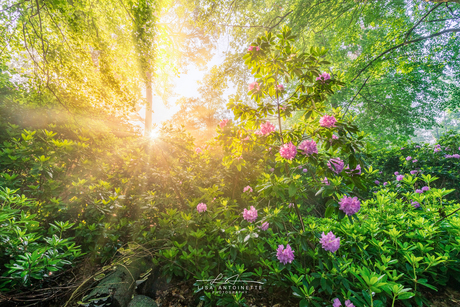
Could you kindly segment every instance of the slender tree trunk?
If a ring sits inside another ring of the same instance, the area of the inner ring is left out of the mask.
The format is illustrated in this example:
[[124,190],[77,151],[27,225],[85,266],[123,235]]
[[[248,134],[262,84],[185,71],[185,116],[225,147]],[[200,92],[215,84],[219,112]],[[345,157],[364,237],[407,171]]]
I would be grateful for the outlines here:
[[152,129],[152,117],[153,113],[152,106],[153,101],[152,88],[152,81],[150,77],[150,75],[148,75],[146,85],[146,97],[147,103],[146,107],[145,120],[145,130],[144,134],[145,136],[149,136]]

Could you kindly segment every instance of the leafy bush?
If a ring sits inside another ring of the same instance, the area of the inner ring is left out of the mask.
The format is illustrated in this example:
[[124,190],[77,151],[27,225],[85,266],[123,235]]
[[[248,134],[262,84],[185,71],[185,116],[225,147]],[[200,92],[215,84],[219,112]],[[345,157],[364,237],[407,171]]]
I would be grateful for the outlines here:
[[63,233],[72,228],[73,223],[56,221],[47,232],[37,220],[37,215],[29,213],[39,206],[38,202],[30,200],[23,195],[16,194],[17,190],[11,190],[7,188],[0,188],[0,195],[1,210],[0,217],[0,261],[6,268],[0,268],[0,291],[10,290],[19,285],[30,285],[50,276],[55,272],[72,263],[72,261],[82,255],[80,247],[76,245],[72,237],[63,238]]

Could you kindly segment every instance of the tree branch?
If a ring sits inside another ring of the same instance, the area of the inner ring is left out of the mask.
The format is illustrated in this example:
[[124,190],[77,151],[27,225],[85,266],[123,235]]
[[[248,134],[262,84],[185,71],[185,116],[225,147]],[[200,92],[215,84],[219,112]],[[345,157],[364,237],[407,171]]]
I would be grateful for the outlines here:
[[406,34],[405,39],[404,41],[407,42],[407,40],[412,32],[429,14],[443,4],[441,3],[440,3],[436,5],[431,9],[415,24]]
[[449,29],[435,33],[431,35],[425,36],[423,36],[417,39],[401,43],[385,51],[370,61],[365,67],[358,71],[357,75],[350,81],[350,83],[355,81],[363,72],[369,68],[372,64],[383,56],[394,50],[399,48],[403,46],[419,42],[428,39],[435,37],[440,36],[447,33],[453,33],[460,32],[460,28],[456,28],[454,29]]
[[344,118],[350,106],[361,91],[363,89],[370,77],[370,75],[364,82],[361,87],[356,94],[352,99],[348,105],[346,110],[343,116]]

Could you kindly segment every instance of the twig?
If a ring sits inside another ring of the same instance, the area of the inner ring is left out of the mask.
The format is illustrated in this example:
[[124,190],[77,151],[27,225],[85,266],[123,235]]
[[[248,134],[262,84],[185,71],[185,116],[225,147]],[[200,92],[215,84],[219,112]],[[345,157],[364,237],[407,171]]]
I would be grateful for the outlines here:
[[440,36],[447,33],[453,33],[460,32],[460,28],[455,28],[453,29],[449,29],[432,34],[427,36],[423,36],[417,39],[401,43],[385,51],[376,57],[368,63],[365,67],[358,71],[357,75],[350,81],[350,83],[355,81],[361,74],[371,66],[374,62],[390,52],[403,46],[419,42],[428,39],[435,37]]
[[406,34],[405,39],[404,41],[406,42],[410,35],[417,26],[433,11],[437,8],[443,4],[441,3],[440,3],[436,5],[430,10],[414,25]]
[[443,217],[434,223],[433,225],[435,225],[439,222],[454,214],[455,213],[460,210],[460,208],[457,209],[451,213],[447,215],[444,217]]
[[344,118],[350,106],[361,91],[363,89],[370,77],[371,76],[369,76],[362,85],[361,87],[356,94],[352,99],[348,105],[346,110],[343,116]]

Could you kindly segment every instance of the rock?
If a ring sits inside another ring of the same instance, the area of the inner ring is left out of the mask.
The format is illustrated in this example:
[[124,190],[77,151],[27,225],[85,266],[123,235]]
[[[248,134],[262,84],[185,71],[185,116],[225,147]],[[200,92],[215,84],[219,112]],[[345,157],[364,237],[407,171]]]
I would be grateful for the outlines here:
[[141,295],[136,295],[129,304],[128,307],[158,307],[158,306],[155,301],[151,298],[147,296]]
[[127,307],[129,302],[130,302],[136,286],[136,281],[140,275],[152,267],[152,263],[144,259],[137,259],[126,265],[124,264],[117,265],[115,271],[109,274],[91,291],[89,295],[85,296],[79,304],[80,305],[90,307]]

